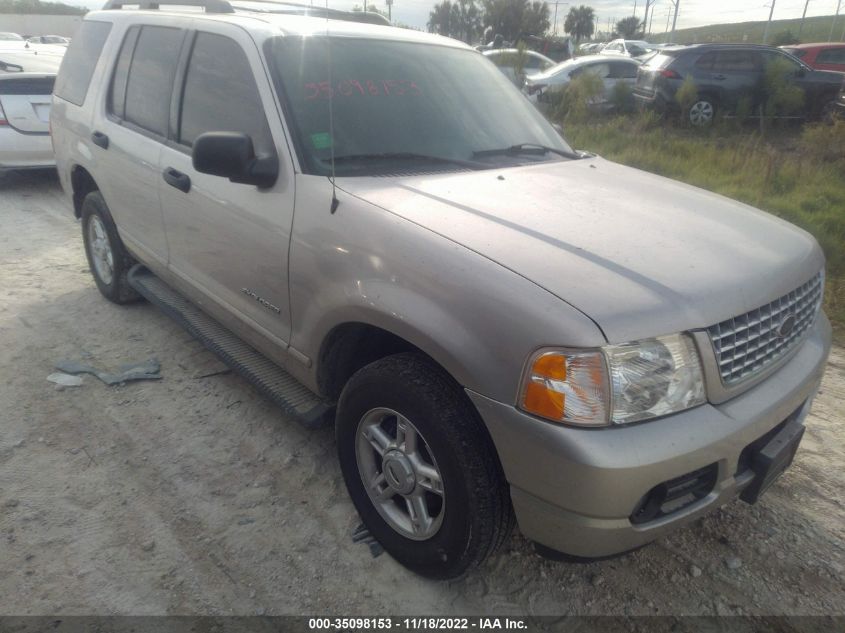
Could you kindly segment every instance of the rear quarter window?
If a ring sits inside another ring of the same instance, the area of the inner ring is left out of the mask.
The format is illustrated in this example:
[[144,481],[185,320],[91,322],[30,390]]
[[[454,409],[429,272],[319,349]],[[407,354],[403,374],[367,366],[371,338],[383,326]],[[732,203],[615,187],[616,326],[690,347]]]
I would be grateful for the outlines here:
[[675,58],[670,55],[659,53],[647,60],[643,67],[654,70],[661,69],[669,65]]
[[71,42],[63,59],[55,85],[55,94],[59,97],[76,105],[80,106],[84,103],[92,76],[106,40],[112,27],[112,23],[95,21],[84,21],[77,34]]

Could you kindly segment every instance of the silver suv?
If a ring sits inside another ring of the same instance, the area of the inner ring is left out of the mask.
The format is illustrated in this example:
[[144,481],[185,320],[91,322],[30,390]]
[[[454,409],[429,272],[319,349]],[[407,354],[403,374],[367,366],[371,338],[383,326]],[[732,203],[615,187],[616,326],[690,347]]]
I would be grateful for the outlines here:
[[481,562],[505,540],[515,518],[524,535],[549,550],[580,558],[603,557],[636,548],[735,498],[754,502],[792,460],[830,348],[830,325],[821,310],[824,257],[812,236],[774,217],[719,196],[573,150],[505,77],[478,53],[453,40],[396,28],[345,21],[284,4],[208,0],[203,11],[175,11],[159,0],[128,11],[116,3],[87,15],[58,75],[52,111],[53,137],[61,183],[72,198],[95,283],[106,298],[120,304],[144,297],[164,309],[290,414],[306,424],[335,423],[338,455],[349,493],[369,532],[400,562],[426,577],[452,578]]

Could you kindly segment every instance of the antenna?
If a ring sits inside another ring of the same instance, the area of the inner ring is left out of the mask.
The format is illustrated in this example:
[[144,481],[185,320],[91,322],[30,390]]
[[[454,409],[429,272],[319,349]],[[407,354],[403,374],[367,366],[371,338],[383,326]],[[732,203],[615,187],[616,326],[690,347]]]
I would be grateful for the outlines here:
[[326,14],[326,37],[328,64],[329,102],[329,124],[330,146],[331,176],[330,178],[332,186],[332,197],[330,209],[331,214],[335,213],[339,205],[339,202],[336,195],[335,172],[335,154],[333,124],[333,95],[332,67],[331,44],[331,38],[329,34],[329,11],[328,0],[325,0]]

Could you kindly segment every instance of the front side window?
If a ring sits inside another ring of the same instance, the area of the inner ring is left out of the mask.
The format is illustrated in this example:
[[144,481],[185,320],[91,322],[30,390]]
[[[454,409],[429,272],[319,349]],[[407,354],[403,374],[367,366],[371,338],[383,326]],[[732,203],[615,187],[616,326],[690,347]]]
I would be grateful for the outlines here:
[[236,42],[228,37],[201,32],[196,37],[186,75],[181,111],[178,141],[189,148],[200,134],[211,131],[223,131],[244,133],[251,137],[256,153],[262,155],[274,153],[272,138],[251,66],[244,52]]
[[90,82],[104,45],[113,24],[107,22],[83,21],[76,36],[72,41],[65,54],[58,74],[55,86],[55,94],[59,97],[76,105],[82,105],[86,97]]
[[[564,160],[560,153],[572,155],[569,147],[547,121],[502,74],[475,51],[444,46],[395,41],[315,36],[274,38],[265,44],[277,87],[286,105],[306,171],[329,175],[333,148],[337,175],[363,175],[374,170],[379,156],[405,162],[410,155],[426,157],[434,164],[463,161],[480,168],[512,163],[507,161]],[[522,144],[532,144],[534,152],[496,152]]]
[[130,64],[125,95],[124,120],[162,137],[167,135],[171,96],[175,73],[184,32],[177,28],[153,26],[142,26]]

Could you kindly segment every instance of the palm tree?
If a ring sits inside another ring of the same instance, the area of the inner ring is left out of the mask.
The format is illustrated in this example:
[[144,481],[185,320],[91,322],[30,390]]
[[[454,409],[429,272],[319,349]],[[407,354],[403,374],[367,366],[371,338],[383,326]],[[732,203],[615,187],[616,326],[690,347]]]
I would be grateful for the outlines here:
[[637,39],[643,37],[642,29],[643,25],[637,17],[631,16],[632,17],[627,17],[619,21],[616,26],[616,30],[620,38],[627,39]]
[[576,45],[583,38],[589,39],[595,31],[595,13],[593,8],[583,5],[570,8],[565,20],[564,27],[565,31],[575,37]]

